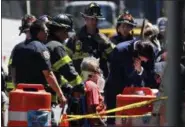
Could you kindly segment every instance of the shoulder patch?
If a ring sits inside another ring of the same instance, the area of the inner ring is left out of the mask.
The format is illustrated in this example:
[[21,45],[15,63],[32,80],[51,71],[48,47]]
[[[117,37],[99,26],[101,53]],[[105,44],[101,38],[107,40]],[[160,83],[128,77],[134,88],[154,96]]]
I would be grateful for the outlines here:
[[50,55],[48,51],[44,51],[43,53],[42,51],[43,57],[47,60],[51,59],[50,58]]

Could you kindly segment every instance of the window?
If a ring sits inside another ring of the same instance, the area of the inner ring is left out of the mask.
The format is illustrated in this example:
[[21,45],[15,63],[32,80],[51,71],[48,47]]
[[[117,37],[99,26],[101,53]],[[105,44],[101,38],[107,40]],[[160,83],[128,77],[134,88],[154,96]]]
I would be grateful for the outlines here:
[[132,14],[134,18],[144,18],[144,17],[143,2],[145,1],[139,0],[125,0],[125,5],[126,9],[128,9],[131,14]]
[[19,19],[24,15],[23,13],[23,9],[21,5],[21,2],[19,1],[3,0],[2,3],[2,7],[1,5],[2,9],[2,18],[8,18],[15,19]]

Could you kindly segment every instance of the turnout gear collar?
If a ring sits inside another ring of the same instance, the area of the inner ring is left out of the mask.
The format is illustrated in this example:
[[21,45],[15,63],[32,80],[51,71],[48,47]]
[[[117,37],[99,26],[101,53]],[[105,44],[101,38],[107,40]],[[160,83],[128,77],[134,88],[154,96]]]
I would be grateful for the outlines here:
[[88,5],[87,6],[84,12],[85,13],[80,12],[82,15],[82,17],[96,18],[101,20],[105,20],[105,19],[102,14],[101,11],[101,9],[98,4],[97,4],[93,2]]
[[29,30],[30,28],[30,27],[35,20],[36,22],[36,17],[32,15],[25,15],[22,19],[22,21],[21,19],[22,24],[19,28],[20,31],[19,36],[23,33]]
[[119,24],[123,23],[128,24],[134,27],[136,27],[137,24],[134,22],[134,19],[131,14],[127,11],[126,12],[118,16],[117,23],[118,24]]
[[74,31],[73,26],[73,21],[71,16],[66,14],[60,14],[52,18],[51,25],[56,26],[58,27],[67,29],[69,31]]

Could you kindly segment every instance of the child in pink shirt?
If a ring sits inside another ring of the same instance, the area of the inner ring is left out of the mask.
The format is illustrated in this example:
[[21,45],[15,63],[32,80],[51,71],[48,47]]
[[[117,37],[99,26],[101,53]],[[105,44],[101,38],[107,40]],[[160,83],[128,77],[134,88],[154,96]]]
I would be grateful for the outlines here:
[[[104,100],[100,93],[100,90],[98,84],[98,80],[102,80],[101,73],[99,66],[99,60],[93,57],[87,57],[89,58],[84,58],[81,65],[82,73],[83,78],[85,83],[85,91],[87,106],[87,110],[88,114],[93,113],[99,113],[105,111],[106,107],[104,103]],[[90,123],[92,126],[101,125],[102,123],[102,119],[89,119]]]

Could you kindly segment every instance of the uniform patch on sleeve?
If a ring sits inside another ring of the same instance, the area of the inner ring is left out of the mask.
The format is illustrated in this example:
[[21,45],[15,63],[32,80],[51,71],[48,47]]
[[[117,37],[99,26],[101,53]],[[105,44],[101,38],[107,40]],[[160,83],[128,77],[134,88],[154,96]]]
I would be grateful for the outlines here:
[[43,55],[46,60],[49,60],[50,59],[50,55],[48,51],[44,51],[43,54]]

